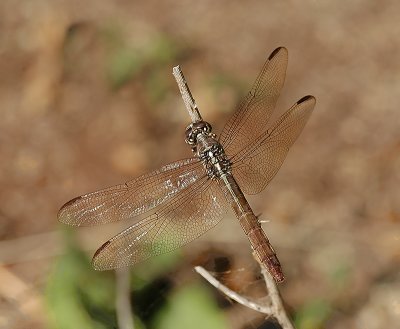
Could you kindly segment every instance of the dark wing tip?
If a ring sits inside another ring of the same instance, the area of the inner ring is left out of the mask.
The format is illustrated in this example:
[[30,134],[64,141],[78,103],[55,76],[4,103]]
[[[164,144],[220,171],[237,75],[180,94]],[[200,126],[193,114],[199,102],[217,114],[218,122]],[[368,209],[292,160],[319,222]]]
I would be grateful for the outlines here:
[[109,246],[111,242],[111,240],[109,240],[106,242],[100,247],[98,249],[95,253],[92,259],[92,265],[94,269],[100,271],[104,270],[111,269],[111,267],[109,268],[104,266],[104,264],[102,264],[101,259],[99,256],[103,250],[107,248],[108,244]]
[[311,95],[308,95],[301,98],[301,99],[297,101],[297,105],[298,104],[311,100],[309,101],[313,100],[315,103],[316,101],[315,97]]
[[276,56],[279,52],[284,50],[285,51],[287,52],[287,49],[284,47],[279,47],[277,48],[269,55],[268,60],[270,60]]
[[66,209],[70,207],[74,204],[79,200],[83,198],[80,196],[78,196],[65,203],[60,209],[57,216],[59,221],[63,222],[64,223],[73,225],[74,224],[70,222],[70,216],[66,213]]

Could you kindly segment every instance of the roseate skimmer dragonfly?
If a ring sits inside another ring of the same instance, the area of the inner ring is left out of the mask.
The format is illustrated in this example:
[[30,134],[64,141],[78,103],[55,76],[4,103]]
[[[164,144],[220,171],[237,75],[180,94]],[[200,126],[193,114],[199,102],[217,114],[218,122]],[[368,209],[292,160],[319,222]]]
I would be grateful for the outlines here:
[[[136,220],[134,224],[109,240],[100,247],[95,254],[92,262],[95,269],[106,270],[134,264],[153,256],[171,251],[195,239],[219,223],[228,209],[232,208],[249,240],[252,248],[261,263],[266,267],[277,282],[283,281],[284,277],[277,257],[257,217],[253,212],[244,194],[257,194],[266,187],[280,168],[290,148],[301,132],[311,114],[316,102],[313,96],[304,96],[275,121],[271,123],[270,119],[285,79],[288,57],[287,48],[280,47],[273,51],[266,61],[251,90],[241,103],[238,109],[226,124],[219,139],[212,132],[211,125],[199,117],[186,128],[186,143],[190,145],[196,156],[171,163],[126,183],[77,197],[63,205],[58,214],[59,220],[64,223],[77,226],[88,226],[130,219]],[[148,212],[148,217],[138,216]]]

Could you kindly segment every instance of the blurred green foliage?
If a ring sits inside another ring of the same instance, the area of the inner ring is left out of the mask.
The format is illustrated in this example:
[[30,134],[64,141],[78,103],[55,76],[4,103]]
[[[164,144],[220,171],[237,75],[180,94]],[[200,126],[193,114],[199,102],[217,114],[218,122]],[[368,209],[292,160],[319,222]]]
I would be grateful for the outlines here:
[[212,329],[227,328],[227,324],[223,315],[218,309],[217,304],[213,300],[211,295],[204,286],[195,284],[181,288],[172,295],[166,307],[160,311],[155,320],[154,324],[154,328],[161,329],[206,329]]
[[107,71],[107,75],[113,88],[117,89],[122,86],[130,80],[142,67],[143,63],[141,59],[136,52],[131,49],[122,47],[114,50],[109,56],[106,69]]
[[113,89],[118,89],[126,83],[143,67],[144,63],[142,56],[126,42],[121,28],[116,24],[110,24],[101,29],[100,33],[105,43],[107,56],[105,66],[106,74]]
[[[46,299],[49,317],[49,328],[60,329],[103,329],[118,328],[115,305],[115,277],[112,271],[101,272],[93,270],[86,254],[80,250],[74,238],[74,231],[70,229],[63,229],[63,235],[65,242],[65,252],[57,261],[48,280],[46,291]],[[179,252],[173,252],[154,258],[135,267],[131,276],[131,287],[130,291],[135,315],[135,329],[152,328],[226,328],[224,318],[212,296],[205,287],[196,284],[192,284],[175,290],[172,283],[167,284],[167,288],[163,287],[168,280],[168,274],[179,266],[181,257]]]
[[332,310],[329,303],[327,301],[320,299],[315,299],[304,305],[296,314],[295,319],[296,328],[301,329],[321,329],[325,327],[325,323],[331,314]]
[[59,329],[68,329],[72,328],[89,329],[99,329],[116,327],[116,321],[113,312],[113,305],[109,302],[115,300],[115,288],[113,280],[113,276],[108,273],[101,273],[91,270],[90,263],[87,257],[77,247],[70,230],[65,230],[66,251],[64,255],[59,258],[48,281],[46,296],[49,312],[50,328]]
[[233,76],[228,73],[224,72],[217,71],[212,74],[208,80],[208,83],[213,91],[217,94],[222,90],[227,87],[233,90],[238,99],[242,99],[242,94],[244,94],[247,90],[249,88],[247,84],[242,82],[242,81],[237,79]]
[[151,284],[155,280],[161,276],[172,271],[178,264],[181,259],[181,254],[179,250],[177,250],[172,252],[160,255],[154,258],[148,260],[144,262],[137,264],[132,272],[131,288],[134,290],[139,290],[145,288],[145,286]]
[[340,292],[347,288],[347,287],[350,282],[350,278],[352,273],[352,269],[350,265],[346,262],[342,262],[342,263],[337,264],[336,263],[334,268],[327,276],[330,280],[334,288],[337,292]]
[[164,65],[170,63],[177,58],[178,58],[179,54],[182,50],[178,44],[173,40],[166,35],[161,34],[154,38],[149,46],[145,51],[146,57],[149,63]]
[[149,93],[150,100],[156,101],[165,95],[167,88],[164,78],[158,72],[160,67],[172,62],[179,56],[181,49],[176,42],[169,37],[163,34],[156,35],[145,47],[135,47],[132,43],[128,41],[123,30],[116,24],[110,24],[103,28],[101,33],[105,41],[107,52],[107,60],[105,64],[106,74],[113,89],[119,89],[146,69],[146,75],[144,78],[146,89]]

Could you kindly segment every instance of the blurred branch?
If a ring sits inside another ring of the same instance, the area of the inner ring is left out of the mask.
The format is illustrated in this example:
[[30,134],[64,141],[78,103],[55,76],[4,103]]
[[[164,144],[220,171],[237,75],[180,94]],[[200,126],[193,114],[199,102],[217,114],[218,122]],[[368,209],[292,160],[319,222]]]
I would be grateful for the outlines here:
[[116,310],[117,314],[118,328],[123,329],[134,329],[134,321],[132,316],[132,312],[130,300],[130,282],[129,269],[130,268],[126,267],[115,269],[116,279]]
[[274,280],[267,270],[260,264],[261,269],[268,291],[269,302],[268,305],[264,302],[257,302],[242,296],[227,287],[220,282],[202,267],[198,266],[195,267],[195,271],[201,275],[205,279],[216,288],[230,298],[247,307],[254,310],[267,315],[267,318],[272,317],[280,324],[283,329],[295,329],[295,328],[286,313],[285,309],[284,309],[282,300],[276,284]]

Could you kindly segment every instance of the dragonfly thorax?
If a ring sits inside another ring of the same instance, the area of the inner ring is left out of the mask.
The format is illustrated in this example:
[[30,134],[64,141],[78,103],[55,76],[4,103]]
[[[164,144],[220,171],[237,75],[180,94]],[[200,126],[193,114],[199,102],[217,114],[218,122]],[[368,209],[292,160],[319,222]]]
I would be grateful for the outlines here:
[[192,147],[192,151],[197,154],[197,155],[202,162],[209,178],[216,178],[222,175],[230,172],[231,164],[225,153],[223,148],[216,138],[216,134],[212,133],[212,128],[210,124],[204,121],[199,121],[189,125],[186,129],[186,143]]
[[223,148],[221,144],[212,136],[199,135],[197,147],[197,154],[202,162],[207,173],[210,178],[216,178],[220,177],[225,174],[230,173],[231,169],[231,163],[227,157]]

